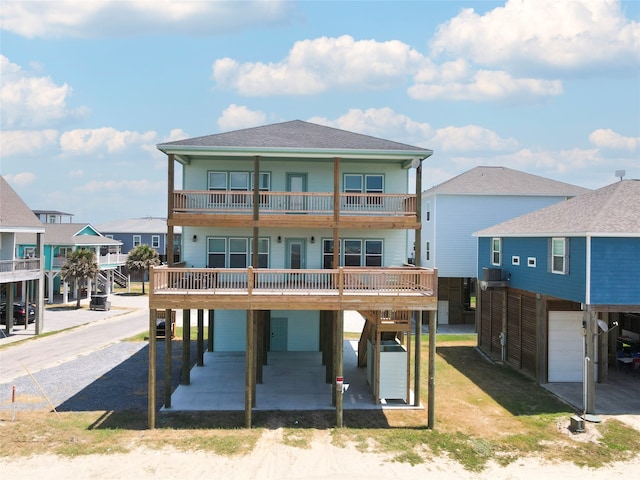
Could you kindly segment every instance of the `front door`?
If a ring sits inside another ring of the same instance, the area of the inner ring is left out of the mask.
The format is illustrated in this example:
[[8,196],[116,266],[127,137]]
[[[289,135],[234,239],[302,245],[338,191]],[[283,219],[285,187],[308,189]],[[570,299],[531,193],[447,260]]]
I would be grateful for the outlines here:
[[273,352],[282,352],[287,350],[287,318],[271,318],[270,323],[270,339],[269,350]]
[[[287,173],[287,187],[289,192],[296,193],[301,193],[306,191],[306,174],[292,173]],[[305,204],[303,195],[291,195],[289,198],[289,206],[288,210],[292,213],[303,213]]]
[[305,269],[305,239],[294,239],[287,239],[286,244],[287,257],[286,258],[287,263],[286,268],[289,269]]

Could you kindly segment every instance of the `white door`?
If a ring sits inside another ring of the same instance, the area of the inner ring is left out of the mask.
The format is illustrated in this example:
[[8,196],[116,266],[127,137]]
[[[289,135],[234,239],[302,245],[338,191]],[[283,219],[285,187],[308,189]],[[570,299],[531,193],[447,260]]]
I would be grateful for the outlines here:
[[445,325],[449,324],[449,301],[443,300],[438,300],[437,323],[439,325]]
[[549,383],[558,382],[582,382],[583,378],[584,352],[584,337],[582,333],[582,327],[583,311],[551,311],[549,315],[548,360],[548,379]]

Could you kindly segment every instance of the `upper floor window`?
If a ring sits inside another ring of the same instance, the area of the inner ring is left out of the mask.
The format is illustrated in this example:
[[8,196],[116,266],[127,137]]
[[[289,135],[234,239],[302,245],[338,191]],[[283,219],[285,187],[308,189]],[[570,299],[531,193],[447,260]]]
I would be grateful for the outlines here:
[[551,273],[564,274],[568,273],[568,239],[564,238],[551,238],[551,253]]
[[141,235],[133,235],[133,246],[135,247],[141,244]]
[[54,215],[49,215],[48,219],[48,223],[56,223],[56,216]]
[[65,257],[65,258],[72,252],[73,248],[71,247],[59,247],[58,252],[58,256],[61,257]]
[[430,210],[431,204],[430,202],[426,202],[425,215],[425,219],[428,223],[430,220]]
[[430,243],[428,240],[426,243],[425,255],[425,259],[426,261],[430,261]]
[[[380,194],[384,192],[384,177],[381,175],[367,174],[369,175],[355,174],[344,174],[344,184],[343,188],[345,193],[371,193]],[[347,204],[349,205],[362,204],[366,202],[366,205],[373,206],[382,205],[382,196],[377,196],[365,197],[366,200],[359,196],[355,196],[351,197],[347,197]]]
[[153,235],[152,238],[152,245],[150,245],[154,248],[159,248],[160,246],[160,236],[158,235]]
[[501,256],[502,252],[501,247],[501,238],[492,238],[491,243],[491,264],[497,266],[501,265]]
[[105,237],[108,238],[112,239],[114,238],[113,234],[106,234]]

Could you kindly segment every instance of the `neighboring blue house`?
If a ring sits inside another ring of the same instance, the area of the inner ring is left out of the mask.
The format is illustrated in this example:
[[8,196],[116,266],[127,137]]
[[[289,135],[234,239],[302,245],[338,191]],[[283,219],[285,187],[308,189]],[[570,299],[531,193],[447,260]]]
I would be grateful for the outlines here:
[[[63,304],[68,302],[68,289],[64,289],[64,284],[60,277],[60,270],[70,252],[77,249],[84,249],[93,251],[96,255],[96,260],[101,271],[97,278],[98,288],[109,294],[115,281],[126,282],[126,278],[120,278],[117,270],[125,264],[126,256],[121,253],[121,242],[104,236],[89,224],[79,223],[48,223],[42,225],[45,231],[42,239],[44,256],[43,266],[46,280],[46,293],[49,303],[53,303],[55,294],[63,294]],[[21,233],[16,236],[16,250],[18,255],[27,258],[33,255],[37,247],[35,234]],[[76,289],[73,289],[72,294],[76,295]]]
[[[140,244],[145,244],[150,246],[155,249],[158,253],[162,262],[166,262],[167,248],[167,223],[166,218],[146,217],[142,218],[138,218],[119,220],[115,220],[97,225],[97,229],[105,236],[122,242],[122,252],[127,253],[131,251],[134,247]],[[174,263],[180,262],[181,227],[174,227]]]
[[[539,383],[582,382],[585,362],[588,369],[587,410],[593,410],[595,382],[607,382],[609,361],[616,361],[616,336],[632,345],[640,339],[640,180],[623,180],[595,191],[502,223],[475,233],[478,238],[478,270],[481,281],[478,314],[478,344],[483,351],[496,356],[536,378]],[[608,335],[601,334],[613,325],[617,322],[620,329]]]
[[471,298],[476,294],[477,242],[472,233],[478,230],[591,191],[584,188],[500,166],[479,166],[423,192],[422,201],[423,220],[421,233],[422,267],[438,268],[438,324],[473,324],[475,320],[475,310]]

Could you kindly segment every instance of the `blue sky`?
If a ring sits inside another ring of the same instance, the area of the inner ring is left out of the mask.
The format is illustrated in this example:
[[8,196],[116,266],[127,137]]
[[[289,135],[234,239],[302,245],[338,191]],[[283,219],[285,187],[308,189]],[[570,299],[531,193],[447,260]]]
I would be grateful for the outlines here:
[[75,214],[74,221],[93,223],[144,216],[166,216],[166,159],[155,147],[156,143],[297,119],[314,122],[432,149],[435,154],[425,163],[423,185],[428,188],[479,165],[500,165],[594,189],[616,181],[615,170],[626,170],[626,178],[640,178],[640,2],[611,0],[409,1],[302,2],[284,1],[22,1],[0,0],[0,171],[31,209],[55,209]]

